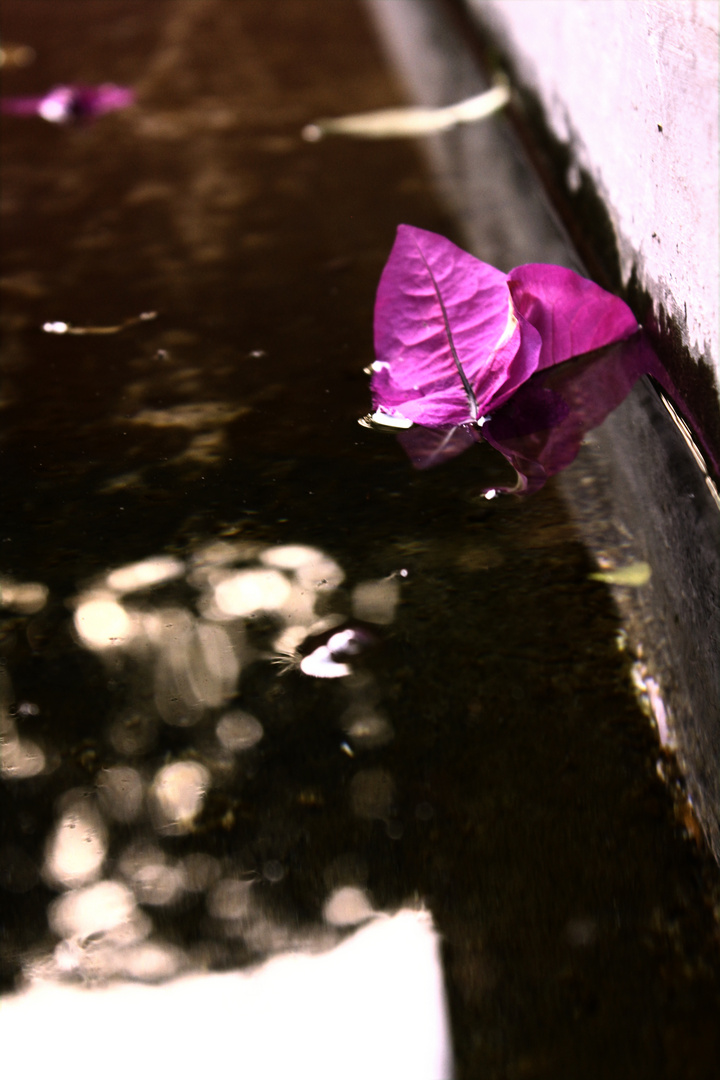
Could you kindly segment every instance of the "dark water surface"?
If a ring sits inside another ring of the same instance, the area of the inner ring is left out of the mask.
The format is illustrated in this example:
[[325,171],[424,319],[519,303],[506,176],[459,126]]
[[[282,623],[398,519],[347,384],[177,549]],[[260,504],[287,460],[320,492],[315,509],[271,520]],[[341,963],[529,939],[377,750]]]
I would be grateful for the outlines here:
[[[2,125],[2,329],[0,584],[2,599],[0,692],[5,750],[0,847],[1,973],[7,991],[29,964],[58,978],[86,979],[113,973],[81,950],[63,968],[57,919],[48,927],[48,906],[62,891],[109,879],[130,885],[162,961],[154,977],[197,966],[231,969],[296,944],[322,926],[323,907],[336,887],[355,886],[383,911],[423,901],[441,933],[458,1077],[709,1077],[720,1067],[720,956],[713,904],[718,896],[717,870],[686,834],[658,772],[659,742],[635,696],[614,608],[553,484],[525,501],[479,497],[484,486],[507,478],[509,466],[485,445],[427,474],[414,472],[394,439],[363,429],[375,286],[400,221],[454,236],[412,144],[300,140],[301,127],[319,116],[383,107],[400,100],[360,8],[351,2],[225,0],[4,1],[2,39],[34,47],[35,65],[4,73],[4,94],[36,93],[62,82],[127,84],[137,89],[138,105],[79,128],[56,127],[38,119],[5,118]],[[364,647],[346,678],[316,679],[300,670],[291,647],[330,616],[362,630]],[[101,337],[43,334],[45,321],[108,327],[150,310],[158,317]],[[162,556],[167,580],[145,587],[109,571]],[[223,909],[217,882],[252,882],[253,912]],[[81,867],[73,853],[69,830],[80,829],[90,854]]]

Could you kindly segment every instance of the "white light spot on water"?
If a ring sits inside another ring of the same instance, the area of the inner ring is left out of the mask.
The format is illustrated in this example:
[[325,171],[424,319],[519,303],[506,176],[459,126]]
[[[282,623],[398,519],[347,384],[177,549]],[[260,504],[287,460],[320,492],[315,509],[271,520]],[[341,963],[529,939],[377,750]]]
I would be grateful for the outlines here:
[[22,780],[38,775],[44,770],[46,761],[44,752],[38,745],[31,741],[18,738],[14,733],[9,736],[0,739],[0,773],[5,779],[14,780]]
[[303,588],[326,591],[337,588],[343,581],[345,577],[344,571],[330,556],[322,556],[297,567],[296,574],[298,584]]
[[56,882],[66,887],[73,888],[87,884],[99,876],[107,851],[107,834],[102,818],[88,798],[72,802],[65,810],[48,844],[45,863],[45,874]]
[[361,620],[383,625],[389,624],[393,621],[400,594],[399,586],[396,579],[386,579],[363,582],[355,587],[352,594],[352,606],[355,617]]
[[138,899],[141,903],[157,906],[161,906],[171,903],[184,891],[184,877],[180,868],[167,865],[163,862],[149,862],[138,868],[133,878],[133,885]]
[[165,855],[160,849],[149,843],[138,842],[127,849],[122,855],[118,864],[119,870],[132,887],[134,893],[140,903],[156,906],[162,906],[172,902],[182,893],[185,887],[185,872],[182,864],[171,865]]
[[357,925],[376,914],[365,891],[353,886],[346,886],[337,889],[333,892],[324,905],[323,912],[324,919],[328,924],[339,927]]
[[384,745],[391,741],[394,736],[393,728],[385,718],[361,707],[353,707],[343,716],[343,726],[347,735],[357,749],[370,749]]
[[492,488],[487,490],[484,494],[484,498],[489,501],[497,497],[498,491]]
[[47,586],[35,582],[17,583],[0,577],[0,606],[8,607],[22,614],[34,614],[40,611],[45,606],[49,593]]
[[257,744],[263,738],[263,726],[252,714],[237,710],[224,715],[216,726],[216,733],[219,741],[225,749],[235,752],[246,750]]
[[52,904],[49,910],[49,924],[54,933],[63,938],[86,938],[91,935],[114,930],[130,921],[136,908],[134,895],[125,885],[115,881],[105,881],[94,885],[67,893]]
[[190,831],[194,820],[201,811],[206,792],[210,785],[211,779],[208,769],[199,763],[191,761],[184,761],[165,766],[157,773],[151,788],[154,814],[158,828],[165,832],[180,834]]
[[282,570],[293,571],[308,564],[321,562],[324,558],[323,552],[313,547],[302,545],[283,545],[267,548],[260,556],[260,561],[266,565]]
[[350,675],[352,671],[349,665],[335,661],[330,650],[327,646],[320,646],[301,660],[300,669],[304,674],[317,678],[338,678]]
[[48,322],[45,322],[42,327],[43,331],[47,333],[62,334],[67,333],[69,329],[69,324],[61,321],[52,321]]
[[131,592],[178,578],[183,574],[185,568],[183,562],[170,556],[159,556],[119,568],[109,573],[106,579],[107,586],[115,592],[122,593]]
[[98,650],[124,646],[130,643],[136,635],[138,628],[137,620],[129,614],[122,605],[113,598],[99,596],[81,603],[75,611],[74,624],[82,643],[89,648]]
[[247,616],[263,611],[274,611],[281,609],[290,596],[291,586],[287,578],[277,570],[269,569],[259,569],[241,571],[226,578],[215,587],[214,594],[215,605],[223,617],[238,617]]

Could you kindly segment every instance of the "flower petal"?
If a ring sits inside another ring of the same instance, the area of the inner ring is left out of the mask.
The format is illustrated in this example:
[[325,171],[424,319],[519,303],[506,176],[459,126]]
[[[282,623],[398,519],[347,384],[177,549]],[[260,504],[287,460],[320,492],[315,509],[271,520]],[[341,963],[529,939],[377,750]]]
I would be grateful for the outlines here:
[[638,324],[630,309],[623,301],[568,268],[543,264],[528,264],[512,270],[508,276],[508,284],[517,314],[522,316],[537,329],[542,340],[539,368],[545,368],[626,338],[638,330]]
[[371,384],[375,409],[401,415],[417,423],[432,426],[462,424],[478,420],[501,395],[505,397],[534,370],[531,348],[522,353],[517,372],[511,370],[521,345],[521,329],[510,300],[505,274],[466,253],[442,236],[407,225],[401,225],[378,287],[375,310],[375,346],[377,359]]

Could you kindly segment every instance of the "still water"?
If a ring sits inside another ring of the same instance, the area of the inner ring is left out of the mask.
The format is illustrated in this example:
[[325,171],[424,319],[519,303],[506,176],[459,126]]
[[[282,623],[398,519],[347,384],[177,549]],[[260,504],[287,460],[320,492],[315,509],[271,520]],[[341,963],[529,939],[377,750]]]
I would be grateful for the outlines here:
[[[410,956],[442,954],[442,981],[430,989],[438,1010],[446,1001],[457,1077],[709,1077],[717,1074],[720,997],[716,868],[684,828],[658,770],[661,743],[637,696],[614,605],[552,482],[532,497],[484,499],[481,492],[513,481],[509,464],[485,444],[434,470],[414,472],[395,439],[357,426],[369,406],[373,292],[400,221],[462,239],[439,205],[415,147],[406,143],[302,142],[300,130],[317,117],[379,108],[400,102],[361,8],[352,3],[205,0],[5,2],[3,40],[33,47],[34,64],[5,70],[4,94],[40,94],[60,82],[133,86],[137,104],[77,127],[11,116],[2,122],[3,325],[0,554],[3,758],[0,876],[2,988],[7,992],[41,979],[69,986],[158,985],[170,995],[177,976],[245,971],[292,952],[328,957],[398,911],[418,935],[394,966],[414,970]],[[406,982],[394,990],[394,1026],[408,1047],[429,1024]],[[177,1007],[177,1016],[212,1053],[205,1013]],[[278,989],[267,996],[268,1040],[280,1038],[285,1018]],[[41,327],[55,322],[120,329],[106,334],[52,334]],[[333,1023],[330,994],[315,1039],[318,1061]],[[378,1032],[360,1011],[354,1038],[371,1045]],[[352,1075],[353,1048],[346,1045],[335,1075]],[[31,1036],[43,1040],[43,1012],[38,1009]],[[135,1037],[108,1027],[108,1041]]]

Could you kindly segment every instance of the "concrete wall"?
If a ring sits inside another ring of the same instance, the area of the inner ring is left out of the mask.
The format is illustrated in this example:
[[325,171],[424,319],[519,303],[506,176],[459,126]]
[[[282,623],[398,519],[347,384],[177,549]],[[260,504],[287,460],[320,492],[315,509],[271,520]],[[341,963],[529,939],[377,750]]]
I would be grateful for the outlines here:
[[[504,46],[522,80],[538,97],[556,137],[571,145],[575,164],[589,172],[609,211],[616,233],[625,283],[635,267],[641,285],[676,322],[693,357],[706,359],[719,373],[718,334],[718,3],[710,0],[464,0],[470,9]],[[568,187],[575,182],[571,166]]]

